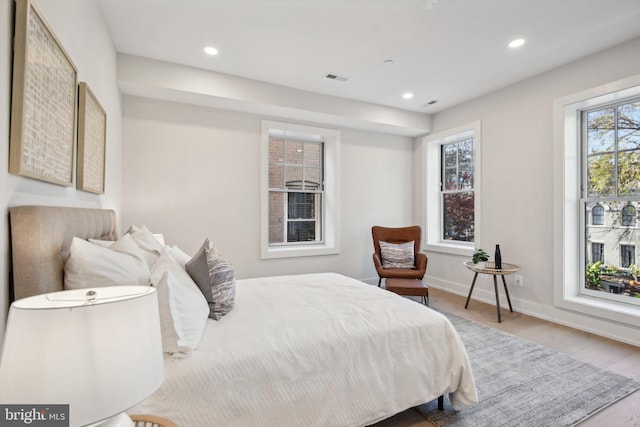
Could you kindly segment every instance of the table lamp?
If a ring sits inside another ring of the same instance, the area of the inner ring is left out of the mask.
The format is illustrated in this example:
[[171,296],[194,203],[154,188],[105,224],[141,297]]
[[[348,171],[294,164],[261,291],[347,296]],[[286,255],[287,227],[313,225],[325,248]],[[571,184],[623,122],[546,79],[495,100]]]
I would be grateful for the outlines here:
[[157,296],[155,288],[140,286],[114,286],[56,292],[21,299],[13,302],[10,308],[0,364],[0,404],[33,405],[69,405],[69,425],[130,426],[134,424],[124,411],[142,401],[159,388],[164,379],[163,357]]

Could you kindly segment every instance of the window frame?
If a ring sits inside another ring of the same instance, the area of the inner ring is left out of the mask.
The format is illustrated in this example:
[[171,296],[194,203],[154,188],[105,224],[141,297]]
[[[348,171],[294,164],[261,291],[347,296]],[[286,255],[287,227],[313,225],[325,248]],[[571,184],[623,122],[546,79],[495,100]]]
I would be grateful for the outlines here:
[[[598,262],[604,263],[605,256],[604,243],[602,242],[595,241],[591,241],[590,245],[591,245],[590,251],[591,253],[591,262],[594,263]],[[600,250],[596,252],[595,249],[597,246]],[[595,257],[596,253],[598,253],[600,257]]]
[[554,180],[559,185],[554,185],[553,194],[554,208],[553,235],[553,251],[561,256],[553,257],[554,306],[583,314],[633,326],[640,327],[640,311],[636,305],[592,296],[580,292],[581,282],[584,276],[585,254],[581,241],[584,235],[586,205],[580,198],[582,157],[581,150],[581,112],[601,106],[633,99],[640,96],[640,75],[636,75],[554,100],[553,108],[554,126],[554,144],[553,148]]
[[[425,187],[422,210],[426,233],[423,233],[423,245],[426,250],[470,257],[476,247],[482,247],[481,230],[481,144],[482,140],[481,127],[481,121],[479,120],[438,133],[422,137],[423,171],[422,183],[425,183]],[[443,220],[441,191],[442,169],[441,147],[445,144],[463,140],[468,137],[473,137],[473,160],[474,224],[474,242],[443,240]]]
[[[340,196],[340,150],[341,132],[337,130],[297,124],[263,120],[261,126],[261,150],[262,154],[261,165],[261,259],[327,255],[340,253],[340,208],[339,204]],[[323,142],[324,186],[324,192],[321,212],[317,213],[321,220],[322,239],[317,241],[269,244],[269,144],[270,136],[274,136],[316,142]]]
[[[283,212],[282,242],[269,242],[269,245],[274,246],[306,244],[322,243],[324,238],[322,226],[322,210],[318,208],[323,206],[325,197],[324,178],[324,142],[318,135],[314,135],[314,141],[273,135],[268,135],[269,153],[273,153],[271,145],[274,139],[282,141],[281,164],[268,160],[269,174],[273,166],[282,168],[282,181],[280,186],[272,187],[269,181],[269,197],[273,194],[282,194]],[[292,223],[313,222],[315,239],[311,240],[295,241],[288,241],[289,228]],[[291,218],[289,214],[296,211],[295,206],[299,204],[294,200],[301,196],[309,196],[313,197],[313,218]],[[314,144],[319,146],[320,166],[309,166],[305,164],[306,147]],[[291,162],[287,158],[287,144],[299,145],[300,163]],[[320,181],[308,186],[305,172],[306,168],[319,169]],[[302,178],[298,185],[294,184],[298,181],[287,181],[287,167],[300,168]],[[271,229],[269,233],[271,238]]]
[[636,227],[636,216],[637,212],[635,207],[629,202],[621,209],[621,227],[634,228]]
[[[630,269],[631,265],[635,264],[636,256],[635,248],[636,248],[635,244],[631,243],[620,243],[620,267]],[[625,260],[628,254],[632,254],[631,258],[631,262],[625,265]]]
[[[594,226],[604,226],[606,225],[605,216],[606,214],[604,206],[600,203],[599,202],[591,208],[591,225]],[[596,216],[602,220],[597,222],[595,220]],[[598,212],[598,215],[593,214],[597,208]]]

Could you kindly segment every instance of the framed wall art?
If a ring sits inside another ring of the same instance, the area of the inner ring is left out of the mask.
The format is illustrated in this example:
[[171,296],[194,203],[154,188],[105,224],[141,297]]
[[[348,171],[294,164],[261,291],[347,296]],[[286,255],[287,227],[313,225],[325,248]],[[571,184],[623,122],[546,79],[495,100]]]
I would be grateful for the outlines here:
[[66,186],[72,186],[75,137],[76,131],[77,93],[77,69],[57,38],[40,13],[30,0],[16,0],[13,77],[13,86],[11,115],[9,172],[19,175]]
[[81,82],[79,86],[78,138],[77,173],[77,189],[99,194],[104,194],[106,139],[106,112],[86,83]]

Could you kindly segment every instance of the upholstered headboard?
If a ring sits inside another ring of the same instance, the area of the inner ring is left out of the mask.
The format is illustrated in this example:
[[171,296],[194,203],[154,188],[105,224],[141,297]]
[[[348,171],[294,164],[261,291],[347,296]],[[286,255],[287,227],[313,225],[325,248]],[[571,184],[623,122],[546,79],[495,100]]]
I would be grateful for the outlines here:
[[109,240],[116,240],[118,236],[115,212],[111,210],[61,207],[27,206],[9,208],[10,229],[11,233],[13,286],[15,299],[18,299],[39,294],[63,290],[64,266],[73,237]]

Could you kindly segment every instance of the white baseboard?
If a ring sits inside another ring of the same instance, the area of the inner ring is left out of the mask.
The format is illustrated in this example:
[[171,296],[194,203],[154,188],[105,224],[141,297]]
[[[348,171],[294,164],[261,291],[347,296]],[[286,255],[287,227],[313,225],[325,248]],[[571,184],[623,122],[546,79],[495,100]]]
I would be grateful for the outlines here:
[[[631,326],[604,320],[598,317],[585,315],[580,313],[546,305],[539,304],[510,296],[514,311],[554,323],[640,347],[640,334],[637,328]],[[430,287],[462,296],[466,298],[470,288],[470,284],[460,284],[428,276],[425,280]],[[477,280],[492,284],[487,290],[476,283],[471,300],[479,301],[495,306],[495,296],[491,276],[481,277]],[[500,307],[509,307],[503,290],[502,285],[499,280]],[[470,311],[472,308],[472,302],[470,302]]]

